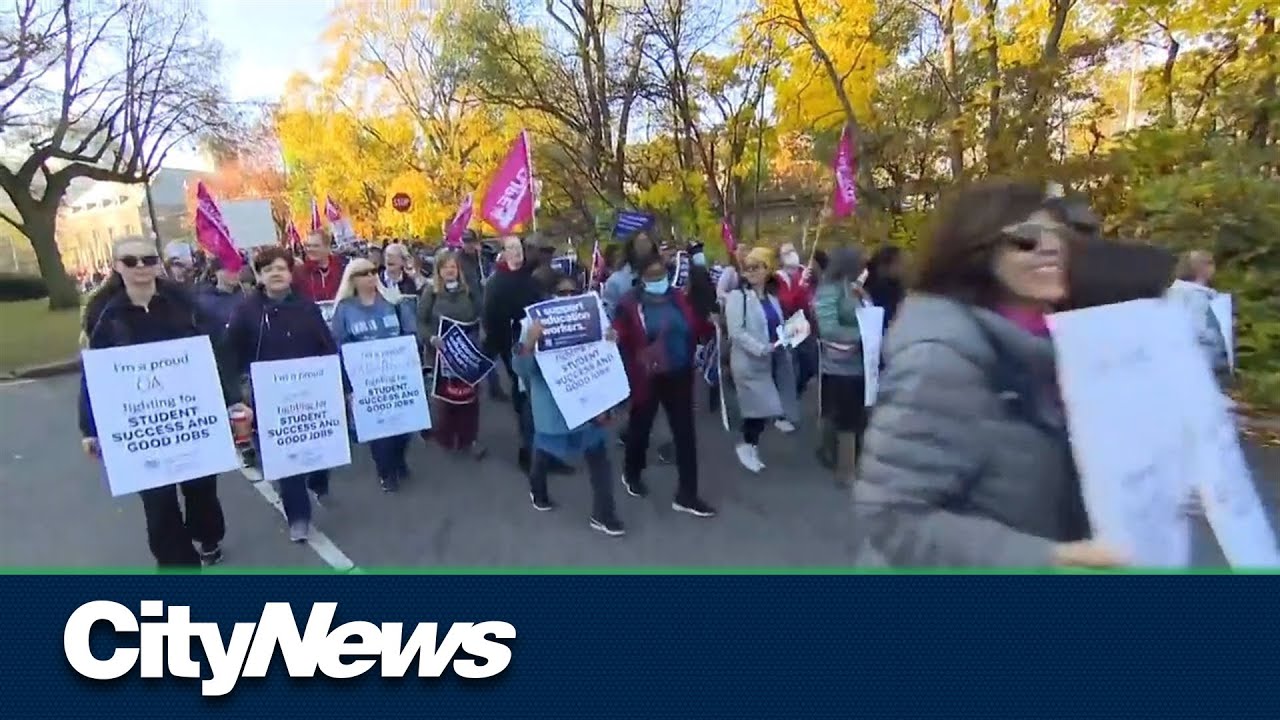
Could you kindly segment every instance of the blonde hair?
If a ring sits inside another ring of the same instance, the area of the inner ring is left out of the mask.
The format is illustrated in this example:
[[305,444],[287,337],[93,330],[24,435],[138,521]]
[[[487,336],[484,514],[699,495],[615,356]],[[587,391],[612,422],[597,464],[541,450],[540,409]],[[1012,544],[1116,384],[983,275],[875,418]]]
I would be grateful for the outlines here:
[[[354,258],[348,262],[344,270],[343,275],[335,296],[335,301],[340,301],[355,296],[353,276],[358,273],[365,272],[377,273],[379,268],[370,261],[363,258]],[[398,289],[385,287],[380,281],[376,281],[375,286],[382,297],[394,305],[399,303],[402,297]]]
[[743,263],[744,267],[751,264],[760,264],[770,273],[774,272],[777,268],[776,253],[769,248],[761,246],[756,246],[749,251]]
[[462,271],[459,254],[456,250],[448,248],[442,248],[434,255],[434,268],[432,282],[434,292],[438,294],[444,291],[444,281],[440,271],[445,263],[452,262],[457,270],[457,279],[462,289],[469,293],[470,289]]

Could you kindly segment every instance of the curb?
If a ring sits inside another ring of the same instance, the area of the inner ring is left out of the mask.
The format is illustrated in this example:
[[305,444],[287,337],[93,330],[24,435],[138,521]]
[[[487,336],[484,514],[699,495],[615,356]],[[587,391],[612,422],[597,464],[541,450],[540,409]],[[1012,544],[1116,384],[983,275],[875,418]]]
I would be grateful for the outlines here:
[[53,377],[78,372],[80,368],[80,357],[76,357],[62,361],[17,369],[4,375],[5,379],[32,379]]

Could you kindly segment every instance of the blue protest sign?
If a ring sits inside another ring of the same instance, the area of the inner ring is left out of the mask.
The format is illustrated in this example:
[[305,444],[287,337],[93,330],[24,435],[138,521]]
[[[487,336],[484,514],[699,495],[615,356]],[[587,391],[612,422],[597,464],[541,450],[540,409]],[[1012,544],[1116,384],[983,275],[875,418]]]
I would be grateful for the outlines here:
[[595,292],[571,297],[550,299],[526,308],[527,316],[541,324],[543,331],[537,350],[542,351],[554,350],[604,340],[604,328],[600,302]]
[[556,270],[567,275],[573,275],[576,267],[576,258],[569,256],[556,256],[551,261],[551,266]]
[[439,352],[441,361],[441,370],[446,376],[464,381],[473,386],[482,381],[495,365],[493,361],[476,347],[467,331],[461,325],[455,324],[440,336]]

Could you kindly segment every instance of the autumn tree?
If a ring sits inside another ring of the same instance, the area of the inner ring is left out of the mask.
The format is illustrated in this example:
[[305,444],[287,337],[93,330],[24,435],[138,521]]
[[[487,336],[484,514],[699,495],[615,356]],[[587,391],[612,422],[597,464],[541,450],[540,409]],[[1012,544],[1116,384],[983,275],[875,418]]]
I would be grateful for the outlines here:
[[166,3],[150,0],[112,4],[73,0],[49,3],[38,0],[19,0],[0,19],[0,131],[10,152],[0,169],[0,183],[15,211],[0,216],[30,240],[49,290],[51,307],[74,307],[80,303],[75,285],[66,274],[54,236],[58,207],[76,177],[108,182],[145,183],[161,166],[170,151],[179,144],[220,130],[225,113],[224,93],[217,80],[222,60],[221,46],[204,35],[202,14],[186,3]]

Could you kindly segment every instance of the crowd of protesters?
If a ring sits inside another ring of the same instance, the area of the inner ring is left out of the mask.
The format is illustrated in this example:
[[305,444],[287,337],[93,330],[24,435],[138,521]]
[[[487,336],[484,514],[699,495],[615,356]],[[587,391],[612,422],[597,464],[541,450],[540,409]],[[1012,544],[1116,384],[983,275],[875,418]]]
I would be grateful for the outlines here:
[[[432,249],[421,243],[362,244],[336,251],[323,234],[308,237],[300,257],[275,246],[257,251],[243,271],[231,272],[195,253],[160,258],[153,245],[134,238],[115,243],[112,272],[87,306],[84,329],[87,347],[98,348],[206,334],[215,341],[229,406],[247,407],[244,379],[252,362],[334,354],[345,343],[412,334],[429,354],[442,317],[477,323],[474,340],[504,371],[489,375],[489,400],[509,403],[514,454],[498,458],[477,442],[481,397],[434,406],[431,439],[444,450],[480,461],[513,461],[527,477],[531,507],[542,512],[556,508],[547,478],[584,463],[593,500],[588,526],[611,537],[625,534],[624,509],[613,497],[615,478],[630,497],[650,494],[647,472],[656,416],[665,415],[671,435],[657,454],[677,468],[671,508],[696,518],[713,518],[717,511],[701,492],[696,410],[706,400],[715,408],[720,387],[702,382],[695,354],[719,333],[740,416],[733,454],[746,471],[758,474],[777,461],[760,452],[765,433],[791,434],[811,421],[820,427],[817,457],[851,498],[850,531],[859,546],[858,562],[870,565],[1119,566],[1125,558],[1091,538],[1054,371],[1054,353],[1045,318],[1051,312],[1166,294],[1190,314],[1207,360],[1221,378],[1227,372],[1226,346],[1209,307],[1213,257],[1192,252],[1179,263],[1159,248],[1106,241],[1087,205],[1032,184],[991,181],[963,188],[936,212],[933,233],[921,238],[912,257],[892,245],[871,250],[848,238],[802,256],[795,244],[741,248],[722,265],[713,265],[699,243],[676,248],[645,229],[606,249],[604,268],[579,262],[570,273],[552,262],[556,248],[534,237],[499,237],[496,249],[468,231],[461,248]],[[597,289],[628,375],[631,395],[625,404],[580,427],[568,428],[532,356],[543,328],[526,319],[525,308],[550,297],[574,295]],[[162,566],[218,562],[224,524],[213,477],[142,492],[151,549]],[[278,481],[291,539],[308,540],[313,500],[324,504],[329,492],[328,471]],[[398,436],[368,443],[379,485],[390,494],[413,479],[405,451],[413,438]],[[883,307],[885,335],[877,397],[867,405],[859,308]],[[779,341],[783,323],[800,314],[813,331],[794,348]],[[87,450],[97,451],[92,409],[82,392],[81,425]],[[688,279],[677,287],[671,280],[677,252],[690,259]],[[326,323],[316,302],[335,301],[333,317]],[[806,396],[817,394],[818,417],[806,417]]]

